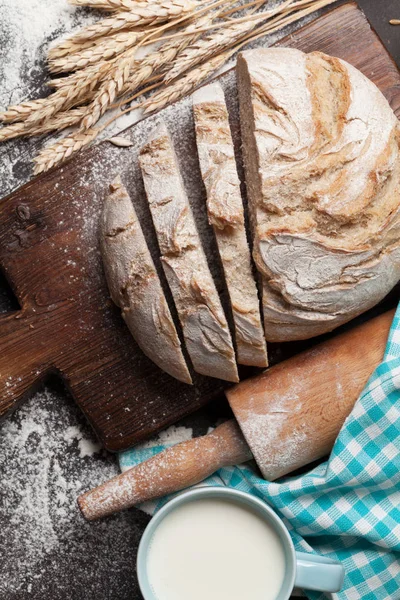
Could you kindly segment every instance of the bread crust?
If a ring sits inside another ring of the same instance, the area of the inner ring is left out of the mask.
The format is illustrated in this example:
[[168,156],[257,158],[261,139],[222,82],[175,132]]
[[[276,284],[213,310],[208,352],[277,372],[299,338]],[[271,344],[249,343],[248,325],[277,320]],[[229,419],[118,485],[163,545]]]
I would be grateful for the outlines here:
[[253,276],[250,253],[246,233],[243,206],[228,113],[222,88],[219,83],[213,83],[196,91],[193,95],[193,108],[195,123],[197,146],[201,171],[207,195],[207,207],[209,222],[213,227],[223,268],[232,310],[238,363],[246,365],[264,367],[268,366],[266,347],[260,315],[260,307],[256,284]]
[[377,304],[394,286],[400,277],[400,181],[399,124],[387,101],[375,85],[356,69],[344,61],[316,52],[307,55],[295,49],[276,48],[247,51],[239,56],[237,70],[243,150],[254,240],[254,258],[263,281],[262,300],[267,341],[279,342],[304,339],[330,331]]
[[129,195],[118,177],[110,186],[110,193],[105,199],[102,214],[100,236],[103,263],[110,294],[115,304],[121,308],[122,315],[132,335],[143,352],[163,370],[180,381],[191,384],[192,380],[182,351],[180,342],[157,272],[145,240],[141,227]]
[[187,195],[184,188],[176,156],[166,127],[162,122],[141,150],[140,163],[145,188],[160,249],[162,262],[182,327],[185,343],[195,371],[204,375],[231,381],[238,381],[238,376],[234,350],[230,333],[226,319],[201,243]]

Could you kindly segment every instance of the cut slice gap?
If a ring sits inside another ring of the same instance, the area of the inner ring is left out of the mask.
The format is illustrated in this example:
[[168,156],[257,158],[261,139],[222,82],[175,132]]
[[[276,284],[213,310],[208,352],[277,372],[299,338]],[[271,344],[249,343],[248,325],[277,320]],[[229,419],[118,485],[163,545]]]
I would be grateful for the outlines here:
[[188,368],[182,353],[179,339],[149,251],[131,199],[119,176],[118,176],[110,186],[110,192],[105,199],[102,217],[100,242],[105,272],[111,296],[115,304],[121,308],[122,315],[132,335],[144,353],[163,370],[184,383],[192,383]]
[[193,106],[196,130],[198,155],[204,184],[207,191],[207,200],[208,218],[216,237],[230,299],[233,316],[238,362],[248,365],[263,367],[268,365],[265,342],[260,314],[258,293],[252,271],[250,255],[245,226],[243,205],[226,103],[222,87],[218,82],[199,89],[193,96]]
[[216,287],[210,272],[180,172],[176,155],[165,124],[161,123],[150,135],[140,154],[140,163],[150,208],[158,239],[164,269],[175,301],[182,326],[187,347],[195,369],[198,373],[231,381],[237,381],[238,377],[234,353],[229,330]]

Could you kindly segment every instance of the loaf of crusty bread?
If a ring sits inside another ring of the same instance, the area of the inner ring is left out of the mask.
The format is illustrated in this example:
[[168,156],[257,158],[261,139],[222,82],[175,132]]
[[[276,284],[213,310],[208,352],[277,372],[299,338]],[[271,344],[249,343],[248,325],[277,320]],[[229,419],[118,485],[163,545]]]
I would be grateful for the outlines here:
[[360,72],[344,61],[315,52],[307,55],[295,49],[276,48],[246,51],[238,57],[237,71],[243,151],[254,241],[254,258],[262,279],[262,300],[267,340],[276,342],[304,339],[332,330],[375,305],[387,294],[400,278],[400,187],[399,124],[387,101],[375,85]]
[[103,262],[110,294],[115,304],[121,308],[122,315],[134,338],[142,350],[155,364],[175,378],[186,383],[193,383],[184,357],[174,323],[152,259],[133,205],[126,190],[118,178],[110,187],[110,195],[105,199],[101,223],[100,239]]
[[161,123],[141,150],[140,162],[145,188],[160,249],[161,259],[181,323],[186,346],[196,372],[206,375],[230,381],[238,381],[236,361],[230,333],[224,312],[201,243],[187,195],[183,183],[173,146],[165,125]]
[[209,221],[214,229],[231,304],[235,333],[237,356],[239,364],[264,367],[268,365],[265,339],[261,322],[258,294],[252,271],[249,246],[247,241],[241,192],[229,122],[228,113],[222,88],[219,83],[214,83],[199,89],[193,95],[193,106],[198,154],[201,171],[207,194],[207,205]]

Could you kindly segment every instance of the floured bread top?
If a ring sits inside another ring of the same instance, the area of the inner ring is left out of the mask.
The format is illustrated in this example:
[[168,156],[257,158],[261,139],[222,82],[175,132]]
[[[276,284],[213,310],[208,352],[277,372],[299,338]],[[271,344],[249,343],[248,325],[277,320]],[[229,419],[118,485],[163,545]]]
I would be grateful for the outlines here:
[[238,59],[238,81],[243,143],[254,238],[254,259],[263,278],[263,302],[267,339],[278,341],[307,338],[332,329],[370,308],[385,296],[400,278],[400,197],[399,124],[387,101],[375,85],[360,72],[342,60],[315,52],[307,55],[295,49],[277,48],[244,52]]

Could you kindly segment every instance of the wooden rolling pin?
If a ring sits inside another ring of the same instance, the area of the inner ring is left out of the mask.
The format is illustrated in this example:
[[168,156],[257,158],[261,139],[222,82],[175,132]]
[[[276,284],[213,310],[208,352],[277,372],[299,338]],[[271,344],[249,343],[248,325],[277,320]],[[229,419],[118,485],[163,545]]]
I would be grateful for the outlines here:
[[254,457],[264,477],[272,481],[328,454],[343,424],[372,373],[382,360],[394,312],[391,311],[277,365],[257,376],[241,383],[225,392],[237,420],[227,421],[208,435],[179,444],[116,477],[78,498],[79,507],[86,519],[93,520],[148,500],[180,490],[200,482],[220,468],[245,462]]

